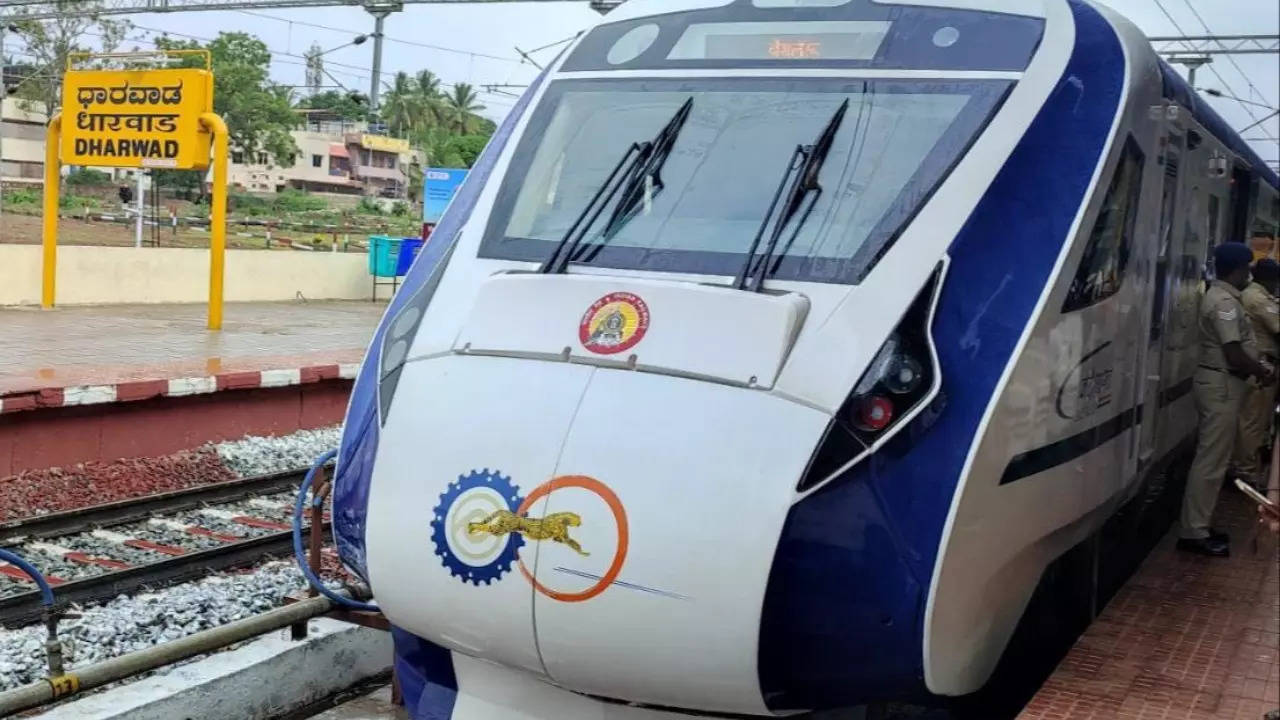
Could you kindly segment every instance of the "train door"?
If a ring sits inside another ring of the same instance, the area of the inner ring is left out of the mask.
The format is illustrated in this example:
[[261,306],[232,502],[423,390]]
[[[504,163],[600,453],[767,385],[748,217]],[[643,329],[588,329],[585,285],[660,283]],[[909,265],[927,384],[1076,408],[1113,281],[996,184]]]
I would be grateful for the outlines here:
[[1254,197],[1254,178],[1248,168],[1237,166],[1232,169],[1231,180],[1229,234],[1226,240],[1236,242],[1247,242],[1247,237],[1252,211],[1252,201]]
[[1142,412],[1138,458],[1139,475],[1146,468],[1158,447],[1160,413],[1157,409],[1162,400],[1162,381],[1164,366],[1164,338],[1169,306],[1172,253],[1181,243],[1174,243],[1179,224],[1175,222],[1178,206],[1180,172],[1184,142],[1182,135],[1169,131],[1167,124],[1160,141],[1163,146],[1161,196],[1159,222],[1154,263],[1155,267],[1151,298],[1151,314],[1144,363],[1141,403],[1149,410]]

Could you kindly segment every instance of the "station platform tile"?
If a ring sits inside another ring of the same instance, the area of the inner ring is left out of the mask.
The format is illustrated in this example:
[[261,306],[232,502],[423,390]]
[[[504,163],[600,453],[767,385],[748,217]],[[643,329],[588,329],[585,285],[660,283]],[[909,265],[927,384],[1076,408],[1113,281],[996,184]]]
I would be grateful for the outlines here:
[[206,307],[201,304],[173,304],[67,307],[46,311],[33,308],[0,308],[0,414],[53,407],[134,401],[156,397],[194,395],[233,389],[286,386],[337,378],[353,378],[386,303],[351,301],[302,301],[290,303],[237,303],[225,305],[223,328],[219,333],[206,330]]
[[1256,506],[1228,485],[1220,500],[1216,522],[1232,536],[1232,556],[1226,559],[1195,556],[1175,550],[1176,528],[1168,534],[1079,639],[1017,720],[1262,720],[1266,713],[1280,708],[1280,578],[1275,537],[1257,523]]

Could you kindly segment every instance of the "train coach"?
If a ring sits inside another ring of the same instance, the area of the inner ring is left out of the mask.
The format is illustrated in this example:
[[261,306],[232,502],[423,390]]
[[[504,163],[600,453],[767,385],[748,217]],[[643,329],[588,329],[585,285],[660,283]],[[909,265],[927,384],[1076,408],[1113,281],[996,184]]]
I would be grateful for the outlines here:
[[920,697],[965,696],[985,685],[1050,565],[1089,538],[1154,476],[1187,455],[1197,419],[1191,394],[1198,290],[1212,246],[1277,225],[1277,177],[1154,51],[1141,32],[1109,8],[1075,0],[631,0],[577,39],[524,94],[471,172],[378,327],[354,387],[335,477],[334,527],[343,562],[368,582],[395,630],[398,678],[415,718],[769,715]]

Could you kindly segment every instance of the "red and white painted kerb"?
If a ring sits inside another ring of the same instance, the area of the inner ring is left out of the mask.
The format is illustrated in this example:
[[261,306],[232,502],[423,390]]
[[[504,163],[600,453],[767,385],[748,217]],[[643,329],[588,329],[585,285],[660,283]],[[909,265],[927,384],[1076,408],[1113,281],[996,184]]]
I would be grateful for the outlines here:
[[180,397],[213,393],[222,391],[285,387],[338,379],[354,379],[359,369],[359,363],[343,363],[292,368],[224,373],[206,376],[149,380],[132,380],[113,384],[81,385],[25,391],[0,396],[0,414],[36,409],[138,401],[161,397]]

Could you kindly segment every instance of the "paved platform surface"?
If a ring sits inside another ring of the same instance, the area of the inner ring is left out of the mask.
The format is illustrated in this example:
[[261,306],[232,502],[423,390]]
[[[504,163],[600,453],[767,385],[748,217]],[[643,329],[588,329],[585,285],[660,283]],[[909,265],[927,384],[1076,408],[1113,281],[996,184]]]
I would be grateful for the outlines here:
[[[1256,523],[1255,507],[1240,493],[1226,486],[1219,506],[1217,522],[1232,535],[1232,556],[1228,559],[1203,558],[1174,550],[1175,533],[1168,534],[1083,635],[1018,719],[1022,720],[1261,720],[1266,712],[1280,708],[1280,664],[1276,661],[1280,640],[1280,579],[1275,537]],[[1258,538],[1256,554],[1252,544]]]
[[198,304],[71,307],[46,311],[30,308],[0,308],[0,413],[43,407],[125,401],[167,395],[188,395],[227,389],[298,384],[332,377],[352,377],[386,304],[357,301],[281,303],[238,303],[225,305],[223,331],[206,331],[206,307]]
[[311,720],[408,720],[409,716],[405,708],[391,704],[391,689],[389,685],[313,716]]

